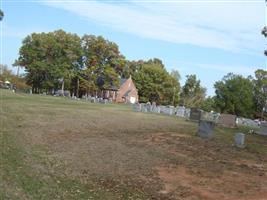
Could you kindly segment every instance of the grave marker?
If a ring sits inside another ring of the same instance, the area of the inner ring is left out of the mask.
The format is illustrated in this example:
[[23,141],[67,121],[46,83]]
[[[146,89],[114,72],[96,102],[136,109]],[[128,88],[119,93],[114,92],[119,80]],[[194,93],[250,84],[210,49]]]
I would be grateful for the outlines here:
[[245,134],[241,133],[236,133],[234,138],[235,144],[236,146],[240,148],[244,148],[245,144]]
[[256,132],[259,136],[260,135],[267,136],[267,122],[261,122],[260,129],[260,130]]
[[199,121],[198,132],[198,136],[202,137],[203,138],[212,138],[213,136],[213,132],[215,125],[215,123],[210,121],[199,120],[201,121]]
[[218,121],[218,125],[225,127],[233,128],[236,127],[236,115],[226,114],[221,114]]
[[201,111],[200,110],[196,108],[192,108],[190,112],[190,120],[195,121],[199,121],[201,118]]

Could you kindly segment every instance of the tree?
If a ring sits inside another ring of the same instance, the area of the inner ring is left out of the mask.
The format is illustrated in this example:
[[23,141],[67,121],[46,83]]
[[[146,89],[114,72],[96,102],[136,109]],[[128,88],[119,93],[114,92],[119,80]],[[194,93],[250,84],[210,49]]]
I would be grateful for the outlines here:
[[264,109],[267,109],[266,107],[267,101],[267,71],[265,70],[260,69],[255,71],[255,80],[253,80],[254,90],[254,100],[256,108],[256,112],[259,113],[260,113],[262,119],[263,117]]
[[0,20],[1,22],[4,16],[4,12],[0,9]]
[[86,69],[84,73],[85,80],[89,81],[89,88],[100,90],[109,88],[114,86],[118,86],[119,82],[119,76],[121,76],[126,62],[124,56],[120,52],[117,44],[109,41],[100,36],[97,37],[93,35],[84,35],[82,38],[82,46],[85,58],[86,58],[85,65]]
[[213,111],[216,110],[215,104],[215,100],[214,97],[210,97],[210,96],[206,98],[205,98],[200,107],[201,109],[207,112]]
[[156,58],[157,59],[151,59],[147,61],[133,61],[130,63],[128,63],[129,68],[128,68],[130,72],[138,90],[139,96],[141,102],[145,102],[149,101],[167,105],[173,104],[177,104],[179,96],[180,87],[179,80],[179,75],[178,71],[173,71],[172,75],[167,72],[161,60]]
[[31,87],[27,85],[24,77],[22,76],[17,76],[14,74],[13,74],[12,70],[9,69],[7,65],[4,65],[0,64],[1,73],[0,76],[0,80],[4,82],[7,81],[11,82],[12,84],[16,85],[16,88],[22,90],[29,90],[30,88]]
[[182,91],[180,96],[181,100],[181,104],[187,107],[200,107],[205,97],[206,93],[206,89],[200,85],[200,80],[197,79],[196,75],[186,75],[187,79],[184,86],[182,87]]
[[0,80],[3,81],[11,81],[13,75],[11,70],[9,69],[8,69],[7,65],[4,65],[0,64],[1,73],[0,74]]
[[15,65],[18,65],[24,67],[26,72],[26,79],[28,84],[32,85],[33,89],[33,92],[38,93],[45,89],[45,91],[50,92],[55,89],[59,89],[60,87],[63,91],[65,86],[70,89],[70,83],[72,82],[73,78],[77,77],[76,71],[77,72],[81,65],[80,62],[82,53],[80,43],[80,39],[76,34],[67,33],[62,30],[52,32],[48,33],[34,33],[26,37],[23,41],[22,46],[19,51],[19,58],[15,61]]
[[180,82],[179,84],[179,82],[181,78],[180,74],[178,70],[172,70],[170,74],[171,81],[172,83],[173,91],[173,95],[172,104],[173,106],[177,104],[179,100]]
[[252,77],[245,78],[240,75],[236,75],[232,73],[230,73],[223,77],[222,81],[217,81],[214,86],[216,95],[215,96],[215,105],[219,112],[224,113],[234,114],[238,116],[248,117],[252,117],[254,113],[253,92],[253,84],[251,78]]
[[[267,26],[266,26],[262,29],[261,34],[265,36],[263,37],[267,37]],[[265,50],[264,53],[267,57],[267,50]]]

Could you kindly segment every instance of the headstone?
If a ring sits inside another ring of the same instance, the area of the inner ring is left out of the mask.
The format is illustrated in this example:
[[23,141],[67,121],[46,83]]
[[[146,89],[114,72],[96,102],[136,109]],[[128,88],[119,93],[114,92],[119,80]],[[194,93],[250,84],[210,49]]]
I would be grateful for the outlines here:
[[151,111],[152,112],[156,113],[157,111],[157,109],[156,102],[152,102]]
[[261,122],[260,129],[260,130],[256,132],[259,136],[260,135],[267,136],[267,122]]
[[241,133],[236,133],[234,138],[235,144],[235,146],[242,148],[245,146],[245,134]]
[[95,103],[96,102],[96,98],[94,97],[91,98],[91,103]]
[[190,114],[191,110],[190,108],[186,108],[185,111],[184,116],[187,120],[188,119],[190,118]]
[[251,119],[243,118],[237,118],[237,123],[240,127],[240,125],[243,126],[254,127],[258,127],[259,126],[258,122],[255,121]]
[[143,112],[147,112],[147,109],[146,104],[142,103],[141,106],[141,111]]
[[185,117],[185,107],[181,106],[178,106],[176,112],[176,116],[181,117]]
[[174,106],[169,106],[169,110],[168,114],[171,115],[173,115],[175,112],[175,110]]
[[160,106],[160,113],[164,114],[168,113],[168,110],[166,106]]
[[148,112],[152,112],[152,107],[150,102],[148,102],[146,103],[147,111]]
[[225,127],[233,128],[236,127],[236,115],[226,114],[221,114],[218,121],[218,125]]
[[200,120],[199,122],[198,131],[198,136],[199,136],[203,138],[212,138],[213,136],[213,132],[215,125],[215,123],[210,121],[204,121]]
[[218,113],[208,112],[202,111],[201,114],[201,120],[211,121],[216,123],[218,118]]
[[196,108],[192,108],[190,112],[190,120],[195,121],[199,121],[201,118],[201,111],[200,110]]
[[141,112],[141,104],[137,103],[133,105],[133,110],[137,112]]

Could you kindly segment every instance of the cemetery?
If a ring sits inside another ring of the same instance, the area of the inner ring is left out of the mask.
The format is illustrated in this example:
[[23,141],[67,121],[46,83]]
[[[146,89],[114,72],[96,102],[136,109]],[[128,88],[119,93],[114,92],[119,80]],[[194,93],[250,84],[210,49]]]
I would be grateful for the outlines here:
[[264,1],[260,3],[223,1],[115,1],[71,1],[65,0],[27,1],[22,4],[6,0],[0,5],[1,43],[0,84],[0,200],[172,200],[267,200],[267,69],[263,57],[267,55],[262,38],[267,39],[267,26],[262,23],[265,16]]
[[[19,188],[23,193],[8,192],[12,200],[21,195],[25,199],[48,199],[57,195],[59,199],[84,199],[89,196],[93,199],[220,199],[262,199],[266,198],[267,172],[267,152],[266,123],[256,128],[255,133],[249,134],[250,127],[255,127],[251,121],[244,118],[236,120],[235,116],[226,116],[222,118],[216,113],[208,113],[195,109],[191,109],[179,106],[159,106],[152,102],[131,105],[110,103],[102,99],[86,96],[79,100],[45,95],[14,93],[8,90],[1,90],[4,104],[3,113],[0,117],[3,123],[4,137],[4,146],[0,146],[2,154],[2,166],[0,170],[4,170],[4,179],[10,185],[16,184],[15,188]],[[253,126],[233,126],[235,122],[252,125]],[[3,189],[8,189],[6,184]]]

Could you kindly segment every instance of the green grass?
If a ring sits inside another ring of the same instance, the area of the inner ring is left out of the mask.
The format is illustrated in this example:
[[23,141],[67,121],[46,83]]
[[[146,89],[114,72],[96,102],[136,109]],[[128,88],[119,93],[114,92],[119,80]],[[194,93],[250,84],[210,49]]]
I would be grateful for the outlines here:
[[[216,128],[216,137],[211,140],[203,140],[195,136],[197,129],[197,124],[186,121],[180,118],[166,116],[155,114],[133,112],[131,106],[114,104],[105,105],[41,95],[27,95],[22,93],[14,94],[7,90],[0,90],[1,112],[0,118],[1,122],[0,149],[1,154],[0,169],[1,174],[0,185],[0,199],[107,199],[138,199],[167,198],[160,196],[157,191],[162,189],[163,183],[157,176],[155,166],[168,165],[176,165],[190,167],[197,166],[198,159],[206,160],[202,155],[196,156],[199,151],[206,151],[205,148],[210,148],[210,151],[215,151],[219,147],[226,153],[215,155],[215,160],[210,163],[211,166],[216,166],[222,170],[220,163],[222,159],[235,159],[239,157],[246,159],[251,159],[256,162],[267,154],[267,140],[262,136],[248,134],[248,128],[242,127],[238,129]],[[235,132],[242,132],[246,134],[246,148],[242,150],[232,147]],[[170,154],[170,151],[186,153],[186,157],[180,157],[175,154]],[[181,138],[181,134],[187,136]]]

